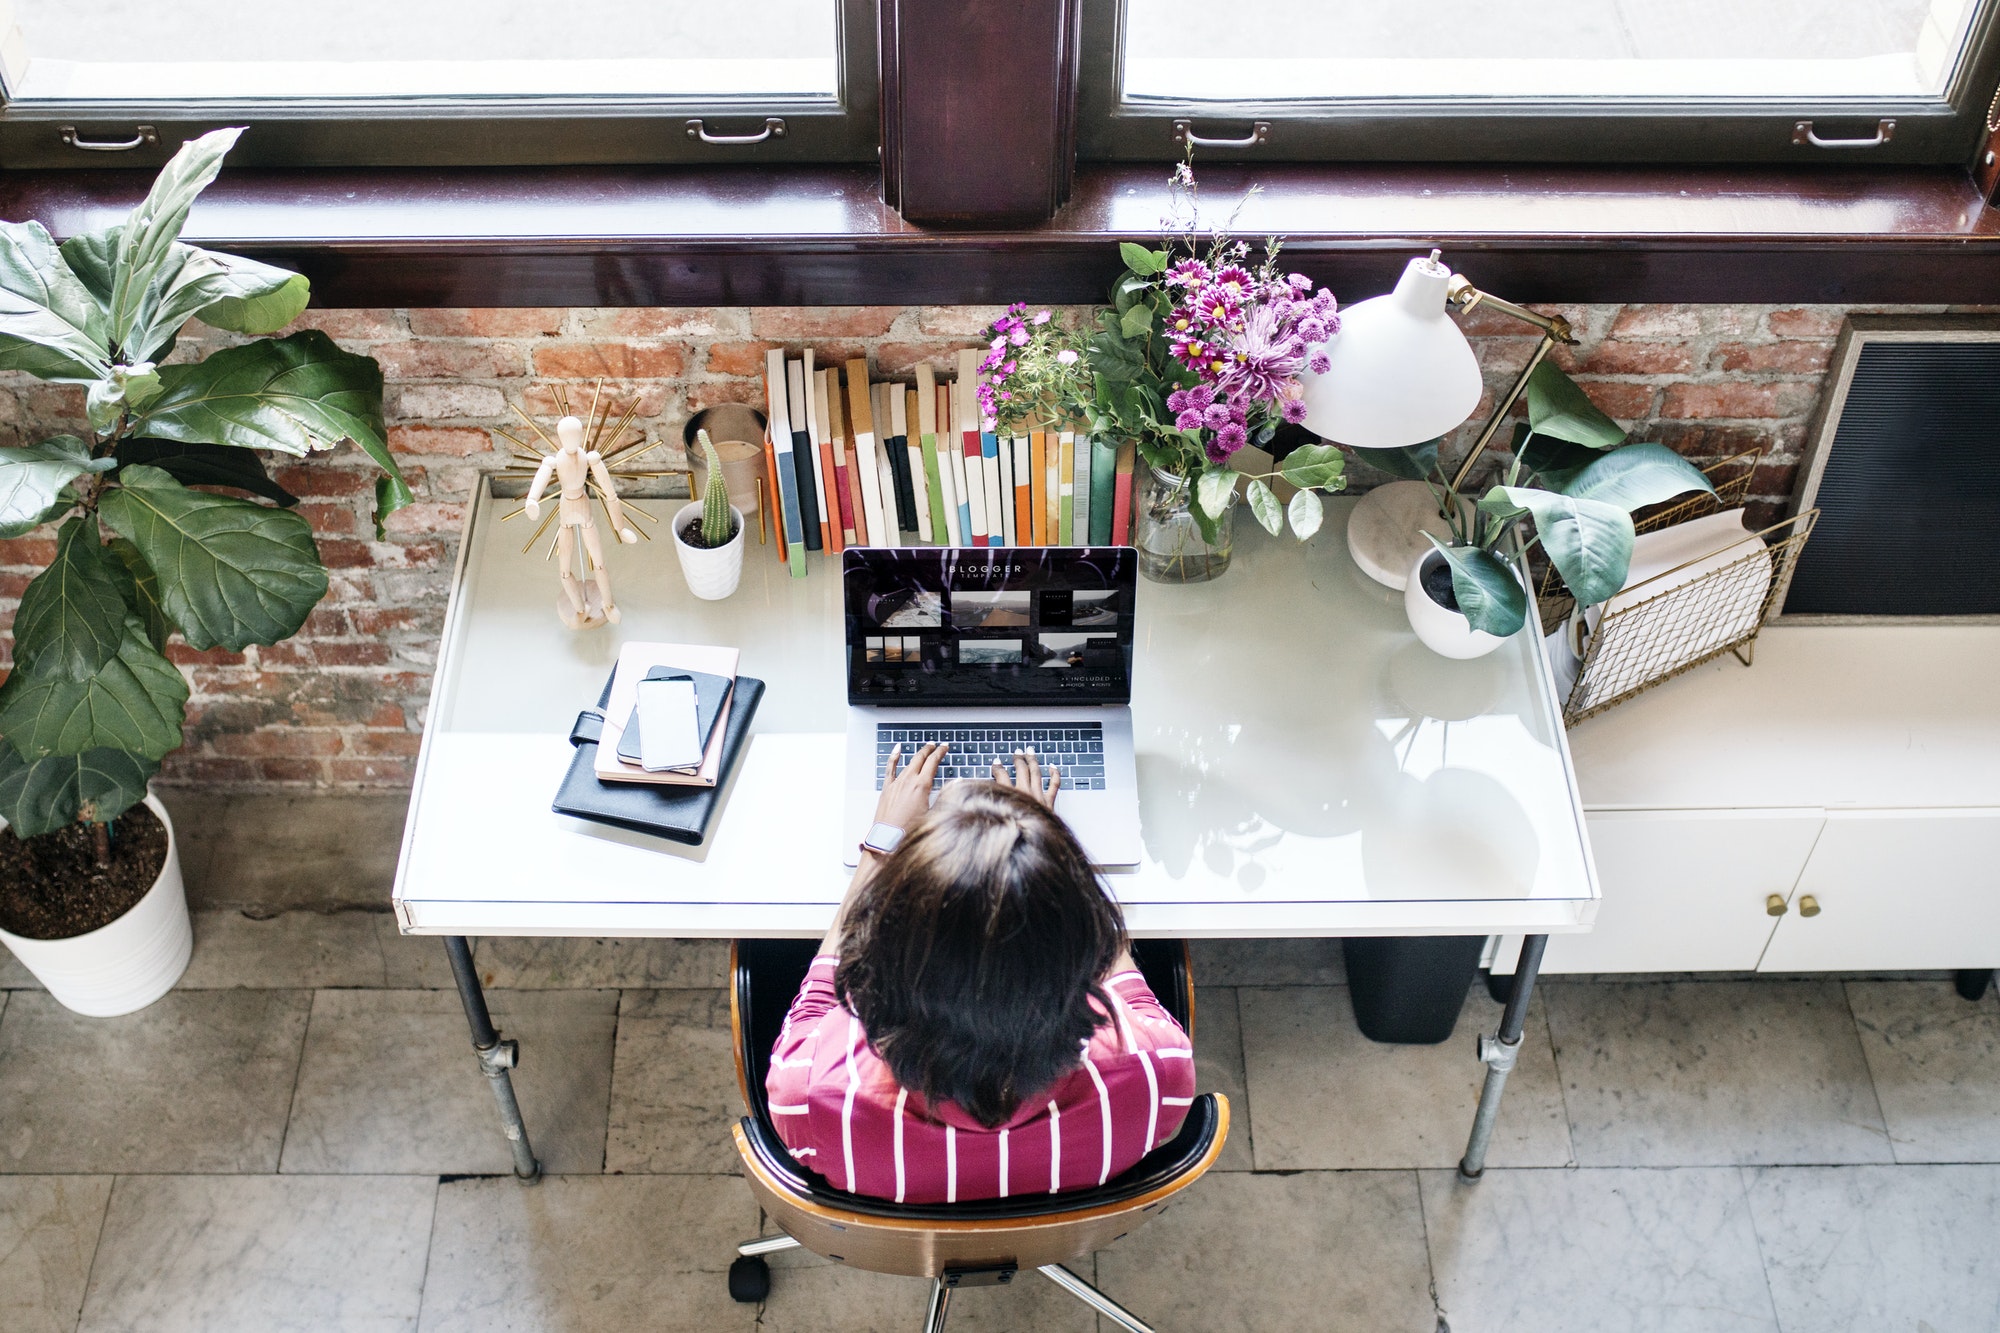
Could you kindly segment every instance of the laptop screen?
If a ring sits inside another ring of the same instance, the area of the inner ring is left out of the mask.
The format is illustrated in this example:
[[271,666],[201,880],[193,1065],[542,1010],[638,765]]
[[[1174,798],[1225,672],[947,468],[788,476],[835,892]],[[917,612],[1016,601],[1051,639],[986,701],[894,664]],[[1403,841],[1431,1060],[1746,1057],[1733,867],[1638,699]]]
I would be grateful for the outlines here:
[[1010,704],[1030,705],[1121,704],[1130,702],[1136,557],[1130,547],[848,548],[843,563],[849,703],[873,705]]

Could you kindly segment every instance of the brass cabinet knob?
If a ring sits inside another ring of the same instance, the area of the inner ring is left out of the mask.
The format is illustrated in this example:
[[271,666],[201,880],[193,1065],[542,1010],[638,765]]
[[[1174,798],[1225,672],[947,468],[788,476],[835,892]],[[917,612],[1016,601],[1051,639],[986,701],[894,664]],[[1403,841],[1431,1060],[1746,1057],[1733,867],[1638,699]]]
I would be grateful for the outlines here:
[[1786,914],[1788,906],[1782,895],[1774,893],[1767,896],[1765,907],[1768,915],[1772,917],[1780,917]]
[[1808,894],[1801,897],[1799,901],[1799,912],[1802,917],[1810,918],[1819,915],[1822,909],[1814,896]]

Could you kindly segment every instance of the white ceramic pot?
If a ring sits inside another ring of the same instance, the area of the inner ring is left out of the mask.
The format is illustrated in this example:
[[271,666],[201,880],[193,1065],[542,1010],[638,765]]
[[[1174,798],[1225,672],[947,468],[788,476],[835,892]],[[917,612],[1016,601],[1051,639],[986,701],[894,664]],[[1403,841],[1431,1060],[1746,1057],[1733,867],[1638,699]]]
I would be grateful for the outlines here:
[[1418,557],[1411,565],[1404,590],[1405,609],[1412,628],[1420,640],[1433,651],[1445,657],[1463,660],[1484,656],[1500,646],[1503,638],[1473,629],[1463,613],[1441,606],[1423,590],[1422,576],[1430,566],[1445,563],[1445,557],[1434,548]]
[[168,837],[165,861],[153,887],[121,917],[87,934],[56,940],[28,939],[0,930],[0,943],[4,943],[59,1002],[76,1012],[90,1016],[116,1016],[140,1010],[166,994],[184,973],[192,953],[192,933],[173,826],[166,810],[150,793],[144,803],[163,823]]
[[675,548],[687,585],[698,599],[721,600],[734,592],[740,580],[744,549],[745,522],[742,511],[731,505],[736,525],[736,535],[722,547],[706,549],[691,546],[681,539],[681,528],[692,518],[699,518],[703,505],[698,499],[682,507],[672,520],[672,534]]

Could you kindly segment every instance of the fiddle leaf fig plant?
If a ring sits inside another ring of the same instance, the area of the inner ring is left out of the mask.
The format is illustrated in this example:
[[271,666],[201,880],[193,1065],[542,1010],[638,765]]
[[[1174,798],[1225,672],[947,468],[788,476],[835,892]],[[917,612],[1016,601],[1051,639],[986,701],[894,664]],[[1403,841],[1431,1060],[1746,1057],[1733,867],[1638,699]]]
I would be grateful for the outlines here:
[[241,130],[224,128],[184,144],[123,222],[57,244],[40,222],[0,222],[0,367],[85,388],[89,436],[63,435],[0,451],[0,537],[18,537],[55,523],[53,558],[23,592],[13,628],[13,668],[0,688],[0,817],[23,839],[81,821],[97,825],[100,859],[107,844],[102,829],[139,800],[163,758],[180,745],[189,686],[162,650],[174,631],[197,649],[272,645],[296,633],[328,588],[328,576],[296,499],[268,475],[258,450],[301,456],[352,441],[377,463],[376,525],[412,497],[387,449],[382,413],[382,372],[373,358],[346,353],[317,330],[251,341],[189,364],[167,362],[188,319],[242,335],[274,334],[299,316],[311,294],[306,277],[255,261],[206,251],[178,240],[194,200],[216,176]]
[[[1437,440],[1404,449],[1356,450],[1363,460],[1399,476],[1428,482],[1453,539],[1448,543],[1431,538],[1451,567],[1453,594],[1472,627],[1503,638],[1518,631],[1526,620],[1527,600],[1517,561],[1539,544],[1580,605],[1604,601],[1624,587],[1636,537],[1631,512],[1692,491],[1714,490],[1703,472],[1658,443],[1627,443],[1627,433],[1592,403],[1579,386],[1546,360],[1534,370],[1527,387],[1528,421],[1517,426],[1511,455],[1494,483],[1476,501],[1457,492],[1439,465]],[[1532,530],[1516,555],[1503,545],[1518,524]]]

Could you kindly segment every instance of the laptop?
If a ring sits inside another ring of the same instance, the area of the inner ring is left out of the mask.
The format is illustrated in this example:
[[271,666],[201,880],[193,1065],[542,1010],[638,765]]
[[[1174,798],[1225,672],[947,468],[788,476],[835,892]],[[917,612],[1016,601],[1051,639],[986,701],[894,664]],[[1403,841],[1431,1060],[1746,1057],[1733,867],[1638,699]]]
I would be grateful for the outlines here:
[[991,778],[993,761],[1025,748],[1062,771],[1056,809],[1075,832],[1093,864],[1105,867],[1133,866],[1140,860],[1141,842],[1130,708],[1137,554],[1130,547],[847,548],[843,568],[849,718],[844,860],[858,864],[858,842],[872,823],[887,755],[900,743],[906,759],[927,741],[952,743],[937,778]]

